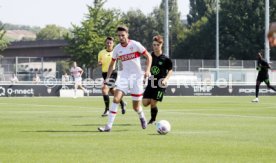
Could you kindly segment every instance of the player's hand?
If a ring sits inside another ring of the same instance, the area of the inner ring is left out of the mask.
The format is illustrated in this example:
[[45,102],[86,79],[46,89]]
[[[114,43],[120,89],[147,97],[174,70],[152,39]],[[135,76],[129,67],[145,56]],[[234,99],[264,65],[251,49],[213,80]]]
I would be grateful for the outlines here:
[[144,79],[148,78],[149,76],[150,78],[150,72],[148,71],[147,70],[144,74]]
[[167,79],[163,79],[161,82],[162,86],[167,86]]
[[107,84],[109,80],[107,77],[103,82],[103,84]]

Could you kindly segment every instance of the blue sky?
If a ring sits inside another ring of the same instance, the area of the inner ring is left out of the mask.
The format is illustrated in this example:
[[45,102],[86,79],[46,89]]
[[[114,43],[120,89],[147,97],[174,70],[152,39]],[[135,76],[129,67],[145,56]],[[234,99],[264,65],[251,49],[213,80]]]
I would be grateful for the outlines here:
[[[78,24],[84,18],[84,14],[87,13],[87,4],[92,4],[94,0],[0,0],[0,21],[7,23],[20,24],[25,25],[38,26],[43,27],[48,24],[54,24],[59,25],[65,27],[70,27],[71,23]],[[160,6],[161,0],[108,0],[104,7],[107,8],[113,8],[120,9],[123,11],[127,11],[130,9],[140,9],[146,14],[150,13],[154,7]],[[182,17],[186,16],[189,11],[189,0],[178,0],[179,7]]]

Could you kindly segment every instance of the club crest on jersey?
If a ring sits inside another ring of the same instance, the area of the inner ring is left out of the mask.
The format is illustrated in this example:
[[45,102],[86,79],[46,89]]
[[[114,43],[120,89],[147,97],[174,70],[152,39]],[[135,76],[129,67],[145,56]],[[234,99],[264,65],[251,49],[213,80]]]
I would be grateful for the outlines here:
[[162,65],[164,63],[160,61],[159,64],[160,65]]
[[119,58],[123,61],[125,61],[133,59],[140,57],[140,53],[136,52],[134,53],[132,53],[120,56]]
[[130,49],[132,52],[134,48],[132,47],[130,47]]

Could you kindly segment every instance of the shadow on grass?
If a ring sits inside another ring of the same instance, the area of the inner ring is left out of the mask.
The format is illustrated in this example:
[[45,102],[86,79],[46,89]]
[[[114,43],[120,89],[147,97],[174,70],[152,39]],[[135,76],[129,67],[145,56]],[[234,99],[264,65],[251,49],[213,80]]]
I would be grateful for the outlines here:
[[84,118],[89,117],[91,116],[68,116],[71,118]]
[[[71,133],[69,132],[76,133],[87,133],[85,132],[94,133],[101,133],[97,130],[92,131],[84,130],[78,130],[80,131],[76,130],[37,130],[33,131],[20,131],[23,132],[29,132],[33,133],[31,132],[46,133]],[[112,132],[124,132],[129,130],[112,130]]]
[[[105,124],[80,124],[78,125],[71,125],[74,126],[105,126]],[[134,124],[113,124],[113,126],[137,126]]]
[[154,134],[147,134],[150,136],[165,136],[163,135],[156,133]]

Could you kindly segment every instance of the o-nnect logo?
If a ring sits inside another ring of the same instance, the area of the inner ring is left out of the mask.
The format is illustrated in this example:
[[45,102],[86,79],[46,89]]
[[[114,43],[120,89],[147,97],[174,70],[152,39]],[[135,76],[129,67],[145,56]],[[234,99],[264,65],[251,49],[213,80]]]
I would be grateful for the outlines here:
[[5,88],[1,87],[0,88],[0,96],[5,96],[6,91]]

